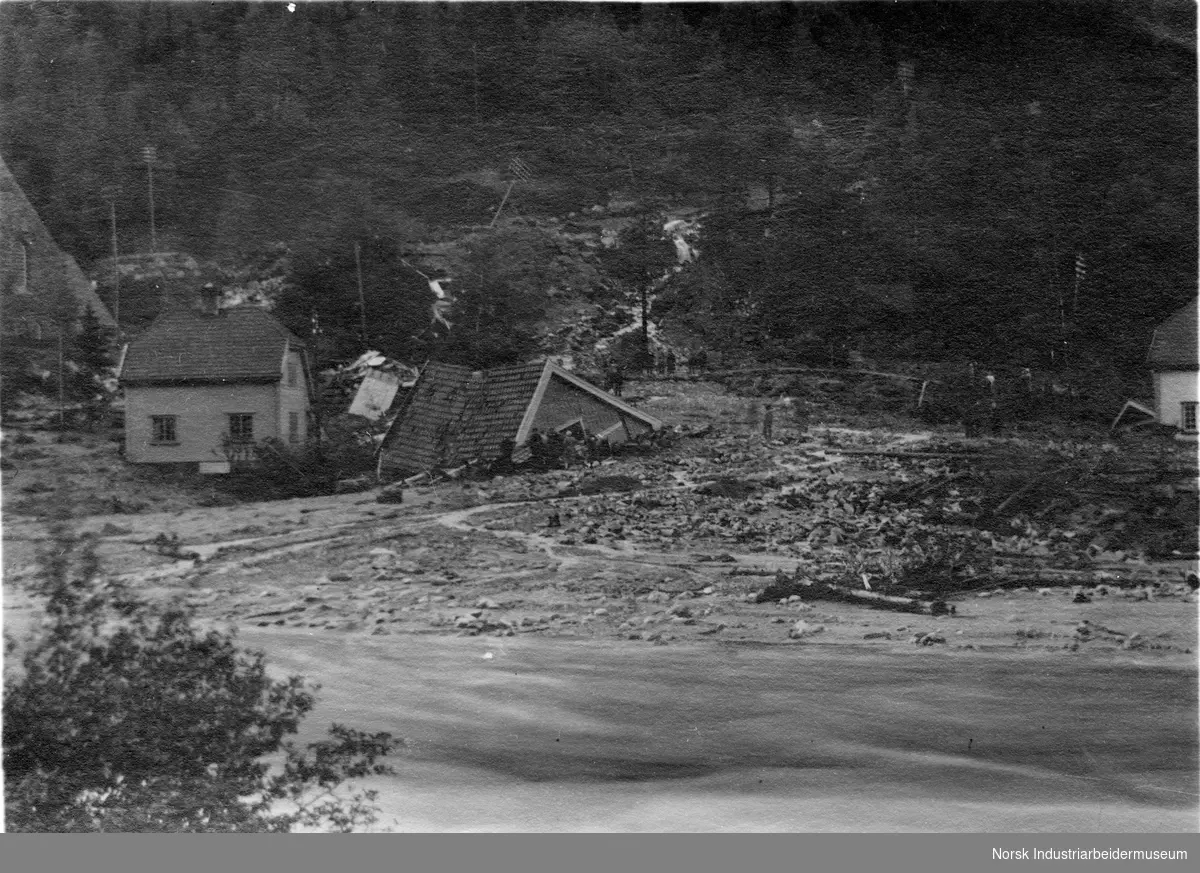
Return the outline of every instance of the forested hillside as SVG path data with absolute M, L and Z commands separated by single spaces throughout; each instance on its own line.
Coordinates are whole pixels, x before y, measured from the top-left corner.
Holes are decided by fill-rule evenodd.
M 366 281 L 381 288 L 413 283 L 396 265 L 412 243 L 451 238 L 464 226 L 487 224 L 520 165 L 523 176 L 506 210 L 522 216 L 563 218 L 619 196 L 648 211 L 689 206 L 707 209 L 700 256 L 660 304 L 695 331 L 785 357 L 852 331 L 892 354 L 935 361 L 972 356 L 1037 366 L 1072 364 L 1136 372 L 1153 323 L 1197 292 L 1195 8 L 1190 2 L 824 4 L 331 4 L 5 3 L 0 7 L 0 152 L 62 245 L 86 263 L 109 252 L 109 198 L 115 198 L 122 252 L 149 248 L 143 145 L 156 146 L 155 189 L 159 246 L 229 262 L 277 241 L 288 245 L 308 278 L 296 319 L 326 287 L 353 287 L 353 242 L 374 253 Z M 863 283 L 912 285 L 916 302 L 909 318 L 870 322 L 854 295 Z M 503 261 L 503 245 L 478 256 Z

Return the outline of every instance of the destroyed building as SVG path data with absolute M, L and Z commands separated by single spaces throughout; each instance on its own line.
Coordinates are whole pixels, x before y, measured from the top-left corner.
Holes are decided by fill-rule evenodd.
M 500 457 L 507 440 L 516 448 L 511 459 L 519 463 L 529 457 L 528 440 L 535 431 L 546 434 L 574 431 L 577 436 L 599 438 L 616 445 L 662 429 L 663 423 L 549 361 L 474 371 L 467 367 L 432 362 L 425 367 L 406 404 L 383 439 L 378 470 L 382 478 L 393 478 L 474 461 L 493 461 Z

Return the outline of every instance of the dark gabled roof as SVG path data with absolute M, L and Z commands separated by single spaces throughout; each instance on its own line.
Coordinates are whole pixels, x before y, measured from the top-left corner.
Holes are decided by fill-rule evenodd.
M 44 315 L 51 311 L 54 303 L 47 295 L 61 289 L 68 291 L 74 299 L 79 315 L 90 308 L 104 326 L 114 327 L 115 323 L 108 309 L 95 292 L 75 260 L 58 246 L 5 163 L 0 158 L 0 244 L 4 247 L 0 255 L 0 285 L 7 298 L 19 271 L 28 273 L 31 298 L 23 299 L 24 295 L 14 295 L 14 301 L 5 301 L 7 308 L 14 302 L 21 304 L 22 314 L 36 315 L 39 311 Z M 28 246 L 25 264 L 16 264 L 10 248 L 14 241 Z M 12 317 L 16 310 L 8 309 L 7 315 Z
M 1198 362 L 1198 306 L 1200 298 L 1196 298 L 1172 315 L 1155 330 L 1148 355 L 1148 361 L 1153 368 L 1159 370 L 1195 370 L 1200 369 Z
M 662 423 L 548 361 L 476 371 L 466 367 L 433 362 L 426 365 L 406 405 L 386 435 L 381 449 L 383 466 L 396 466 L 415 471 L 473 459 L 493 459 L 499 456 L 501 444 L 507 439 L 519 444 L 529 436 L 526 432 L 532 421 L 531 406 L 536 406 L 550 378 L 558 377 L 658 430 Z M 398 459 L 390 465 L 388 455 Z
M 513 439 L 538 386 L 544 368 L 543 364 L 520 365 L 475 372 L 468 367 L 432 362 L 423 369 L 404 410 L 389 431 L 383 445 L 383 452 L 395 452 L 404 458 L 405 466 L 412 469 L 430 469 L 455 458 L 496 457 L 503 439 Z
M 149 383 L 198 382 L 276 381 L 281 379 L 284 348 L 304 352 L 304 343 L 267 312 L 254 306 L 238 306 L 214 315 L 182 310 L 171 311 L 159 316 L 143 334 L 130 343 L 124 357 L 120 378 L 124 384 Z
M 546 365 L 539 363 L 496 368 L 484 371 L 470 382 L 469 415 L 464 416 L 448 447 L 450 456 L 460 458 L 494 458 L 499 456 L 501 444 L 506 438 L 516 440 L 518 430 L 540 383 Z

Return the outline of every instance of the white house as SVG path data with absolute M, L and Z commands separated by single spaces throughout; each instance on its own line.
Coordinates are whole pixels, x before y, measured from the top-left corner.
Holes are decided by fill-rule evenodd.
M 270 437 L 296 448 L 306 442 L 309 427 L 310 391 L 309 359 L 305 344 L 267 311 L 245 304 L 215 313 L 180 310 L 164 312 L 146 331 L 127 346 L 118 377 L 125 393 L 125 458 L 132 463 L 197 465 L 201 473 L 228 473 L 235 462 L 253 461 L 255 443 Z
M 1153 372 L 1155 404 L 1155 411 L 1160 424 L 1178 428 L 1177 438 L 1196 440 L 1197 434 L 1198 379 L 1200 375 L 1200 356 L 1198 352 L 1198 305 L 1199 297 L 1172 315 L 1155 330 L 1148 355 L 1148 362 Z

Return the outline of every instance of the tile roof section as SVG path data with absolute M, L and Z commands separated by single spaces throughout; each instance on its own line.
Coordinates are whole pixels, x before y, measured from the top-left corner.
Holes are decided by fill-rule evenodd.
M 462 416 L 467 407 L 472 370 L 465 367 L 432 362 L 426 365 L 403 410 L 388 431 L 382 446 L 383 455 L 393 454 L 404 469 L 417 470 L 430 469 L 440 465 L 452 435 L 452 427 Z
M 1200 358 L 1198 358 L 1198 306 L 1200 298 L 1197 298 L 1172 315 L 1155 330 L 1148 356 L 1148 361 L 1155 370 L 1200 370 Z
M 545 365 L 540 363 L 490 369 L 482 372 L 481 377 L 472 382 L 468 416 L 464 417 L 450 446 L 450 456 L 463 459 L 476 458 L 494 458 L 499 456 L 501 443 L 507 438 L 514 439 L 540 382 Z
M 550 362 L 508 366 L 475 372 L 466 367 L 430 362 L 425 368 L 406 405 L 383 440 L 380 469 L 421 471 L 477 459 L 492 460 L 500 455 L 500 446 L 506 438 L 519 442 L 524 436 L 522 429 L 532 418 L 531 409 L 540 397 L 538 389 L 547 380 L 557 377 L 586 390 L 626 414 L 638 418 L 657 430 L 663 422 L 630 406 Z
M 285 347 L 304 352 L 305 344 L 267 312 L 254 306 L 239 306 L 213 316 L 182 310 L 164 313 L 140 336 L 129 344 L 119 378 L 125 384 L 148 383 L 199 382 L 276 381 L 282 378 L 282 364 Z
M 498 457 L 503 440 L 514 437 L 534 394 L 544 368 L 543 364 L 520 365 L 475 372 L 467 367 L 431 362 L 425 367 L 408 403 L 388 434 L 383 447 L 385 453 L 394 454 L 404 468 L 415 470 L 428 469 L 466 459 Z

